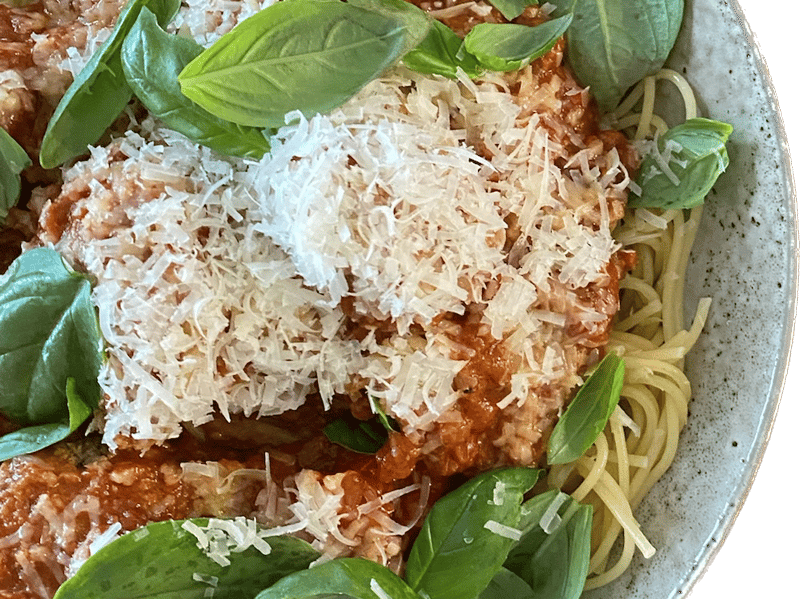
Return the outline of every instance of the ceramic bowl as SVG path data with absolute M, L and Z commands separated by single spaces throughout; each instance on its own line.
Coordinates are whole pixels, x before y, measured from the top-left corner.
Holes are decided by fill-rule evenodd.
M 687 277 L 687 324 L 700 297 L 712 297 L 713 305 L 705 330 L 686 363 L 693 390 L 690 414 L 674 464 L 647 497 L 635 515 L 658 552 L 649 561 L 637 555 L 631 568 L 613 584 L 584 594 L 585 598 L 667 599 L 685 595 L 719 548 L 742 504 L 760 463 L 777 409 L 788 362 L 797 289 L 797 215 L 788 149 L 777 103 L 765 66 L 738 3 L 727 0 L 686 0 L 686 19 L 668 65 L 684 74 L 697 92 L 700 115 L 731 123 L 735 131 L 729 143 L 730 166 L 717 183 L 708 200 Z

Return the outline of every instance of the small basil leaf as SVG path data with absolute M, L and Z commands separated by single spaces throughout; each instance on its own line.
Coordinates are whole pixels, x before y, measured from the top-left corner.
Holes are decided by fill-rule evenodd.
M 6 274 L 0 281 L 0 411 L 14 422 L 25 425 L 62 423 L 69 418 L 68 379 L 73 378 L 75 382 L 74 390 L 91 409 L 96 408 L 101 397 L 97 379 L 102 360 L 102 343 L 94 307 L 90 297 L 91 285 L 87 278 L 66 268 L 60 256 L 52 249 L 38 248 L 24 253 L 14 261 Z
M 230 566 L 221 566 L 209 558 L 197 545 L 197 539 L 182 528 L 183 521 L 165 521 L 152 524 L 122 536 L 101 549 L 87 560 L 73 577 L 64 582 L 53 599 L 117 599 L 148 598 L 201 599 L 212 595 L 216 599 L 238 599 L 255 596 L 258 592 L 290 574 L 306 568 L 320 556 L 308 543 L 292 537 L 275 537 L 267 539 L 272 551 L 265 555 L 253 547 L 229 554 Z M 207 525 L 208 519 L 193 519 L 193 523 L 201 527 Z
M 535 599 L 578 599 L 584 588 L 589 565 L 592 517 L 592 506 L 579 504 L 568 496 L 557 491 L 550 491 L 536 496 L 524 504 L 525 533 L 510 551 L 504 566 L 528 584 Z M 557 519 L 547 533 L 540 525 L 540 521 L 554 501 L 558 502 Z
M 547 457 L 548 464 L 559 464 L 571 462 L 577 459 L 589 449 L 605 426 L 619 400 L 624 377 L 624 361 L 614 353 L 608 353 L 578 391 L 575 397 L 561 416 L 555 426 L 548 442 Z
M 538 0 L 489 0 L 491 5 L 495 7 L 502 14 L 504 18 L 510 21 L 520 16 L 528 6 L 539 4 Z
M 40 149 L 40 162 L 43 167 L 52 168 L 86 152 L 88 146 L 96 142 L 120 114 L 132 97 L 132 93 L 125 79 L 120 58 L 120 49 L 125 36 L 133 25 L 143 7 L 149 7 L 157 16 L 160 23 L 166 24 L 173 18 L 180 6 L 180 0 L 130 0 L 121 12 L 110 36 L 91 58 L 83 70 L 79 73 L 62 98 L 48 124 Z
M 644 156 L 636 182 L 642 190 L 640 194 L 630 193 L 628 203 L 631 207 L 656 207 L 666 209 L 677 209 L 690 208 L 701 204 L 721 173 L 728 167 L 729 159 L 725 145 L 733 130 L 730 124 L 696 117 L 672 128 L 655 142 L 651 152 Z M 661 163 L 666 163 L 673 177 L 666 174 Z M 670 150 L 670 146 L 675 147 L 675 154 Z
M 0 437 L 0 461 L 21 455 L 30 454 L 50 446 L 66 438 L 80 426 L 92 414 L 92 408 L 87 405 L 76 391 L 75 378 L 68 378 L 66 391 L 68 410 L 68 423 L 63 422 L 26 427 Z
M 401 432 L 401 428 L 398 422 L 393 418 L 387 415 L 377 399 L 373 397 L 369 398 L 370 405 L 373 411 L 387 432 Z
M 483 592 L 479 595 L 478 599 L 538 599 L 529 585 L 521 578 L 506 568 L 501 568 Z
M 462 599 L 466 597 L 475 597 L 485 589 L 502 566 L 508 552 L 514 543 L 513 539 L 492 531 L 485 526 L 490 522 L 514 529 L 520 522 L 522 497 L 537 481 L 540 471 L 526 468 L 508 468 L 480 474 L 436 502 L 425 520 L 408 558 L 406 568 L 406 580 L 413 589 L 433 599 Z
M 218 118 L 191 101 L 182 94 L 177 78 L 182 69 L 203 51 L 202 47 L 193 40 L 166 33 L 158 24 L 154 14 L 145 7 L 126 38 L 121 48 L 122 64 L 126 79 L 135 94 L 146 108 L 172 129 L 182 134 L 192 141 L 206 146 L 222 154 L 260 158 L 269 150 L 269 144 L 262 129 L 239 126 Z
M 548 0 L 556 6 L 555 16 L 573 13 L 574 19 L 567 33 L 567 55 L 573 70 L 583 85 L 589 85 L 602 111 L 612 110 L 629 88 L 647 75 L 655 73 L 662 67 L 674 44 L 683 18 L 684 0 L 639 0 L 634 3 L 629 0 Z
M 428 17 L 412 7 L 401 17 L 335 1 L 294 0 L 274 4 L 245 20 L 188 64 L 179 75 L 181 89 L 186 96 L 216 116 L 243 125 L 261 127 L 282 126 L 287 113 L 297 109 L 307 116 L 331 110 L 342 104 L 424 38 L 430 26 Z
M 464 40 L 464 47 L 467 52 L 475 56 L 481 65 L 493 71 L 506 71 L 517 70 L 548 52 L 564 34 L 572 20 L 572 15 L 568 15 L 531 27 L 527 25 L 482 23 L 477 25 L 469 32 Z
M 5 129 L 0 128 L 0 224 L 4 221 L 9 209 L 15 206 L 19 199 L 21 188 L 21 180 L 20 173 L 27 167 L 31 165 L 31 161 L 27 153 Z
M 410 69 L 424 74 L 436 74 L 451 78 L 456 78 L 459 67 L 470 77 L 475 78 L 481 75 L 484 71 L 474 56 L 461 51 L 464 42 L 454 31 L 440 21 L 434 21 L 433 25 L 427 35 L 418 46 L 406 54 L 402 59 L 405 66 Z
M 348 414 L 331 422 L 324 427 L 323 432 L 330 441 L 357 453 L 374 454 L 378 452 L 388 439 L 388 431 L 377 416 L 367 421 L 360 420 Z
M 340 558 L 315 566 L 310 569 L 296 572 L 285 577 L 272 586 L 258 594 L 255 599 L 307 599 L 323 597 L 349 597 L 353 599 L 375 599 L 379 597 L 389 597 L 393 599 L 420 599 L 418 595 L 400 578 L 389 569 L 377 563 L 361 558 Z

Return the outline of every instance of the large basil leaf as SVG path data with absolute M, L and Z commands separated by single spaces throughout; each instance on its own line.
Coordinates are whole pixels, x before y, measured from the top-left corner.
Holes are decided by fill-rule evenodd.
M 182 69 L 203 51 L 203 47 L 190 39 L 166 33 L 159 25 L 154 14 L 145 8 L 141 12 L 136 22 L 125 39 L 121 49 L 122 65 L 128 83 L 144 106 L 168 126 L 191 140 L 224 154 L 260 158 L 269 150 L 269 144 L 262 129 L 240 126 L 215 117 L 182 94 L 177 78 Z
M 274 4 L 242 22 L 186 66 L 179 76 L 182 92 L 217 117 L 243 125 L 261 127 L 282 126 L 287 113 L 297 109 L 308 116 L 338 107 L 425 37 L 430 26 L 428 17 L 411 5 L 403 14 L 398 10 L 375 11 L 336 1 L 295 0 Z
M 534 599 L 579 599 L 584 587 L 589 565 L 592 517 L 592 506 L 580 504 L 556 489 L 536 496 L 523 505 L 524 521 L 521 526 L 526 531 L 509 553 L 504 567 L 518 576 L 530 586 Z M 555 501 L 557 508 L 555 522 L 545 531 L 539 523 Z
M 701 204 L 721 173 L 728 167 L 729 159 L 725 145 L 733 130 L 730 124 L 696 117 L 672 128 L 655 142 L 652 152 L 644 156 L 636 181 L 641 190 L 640 194 L 630 193 L 628 203 L 631 207 L 654 207 L 666 209 L 677 209 L 690 208 Z M 672 173 L 671 177 L 665 173 L 663 163 Z M 669 150 L 671 143 L 675 149 L 674 153 Z
M 559 18 L 531 27 L 527 25 L 482 23 L 477 25 L 469 32 L 464 40 L 464 47 L 466 51 L 476 57 L 479 63 L 488 69 L 496 71 L 509 71 L 521 68 L 550 50 L 566 31 L 572 20 L 572 16 L 568 14 Z
M 75 379 L 70 377 L 67 381 L 66 393 L 68 412 L 68 421 L 37 425 L 26 427 L 0 437 L 0 461 L 21 455 L 29 454 L 45 448 L 65 439 L 81 425 L 92 414 L 92 408 L 86 404 L 77 392 Z
M 575 16 L 567 33 L 568 57 L 571 66 L 581 83 L 589 86 L 602 111 L 612 110 L 629 88 L 646 76 L 655 73 L 662 67 L 674 44 L 683 18 L 684 0 L 550 0 L 557 8 L 555 15 L 562 16 L 571 13 Z
M 581 387 L 576 395 L 559 419 L 548 441 L 547 460 L 549 464 L 561 464 L 575 461 L 589 449 L 603 429 L 619 401 L 624 375 L 624 361 L 611 351 L 600 363 Z
M 180 6 L 180 0 L 130 0 L 121 12 L 111 35 L 91 58 L 85 67 L 78 75 L 62 98 L 49 122 L 40 150 L 40 164 L 46 168 L 52 168 L 86 152 L 88 146 L 96 142 L 120 114 L 133 95 L 125 79 L 120 56 L 120 49 L 125 36 L 134 24 L 142 8 L 148 7 L 156 14 L 161 24 L 166 24 L 173 18 Z
M 418 595 L 400 578 L 387 568 L 369 560 L 358 558 L 339 558 L 287 576 L 257 595 L 256 599 L 307 599 L 327 597 L 348 597 L 354 599 L 376 599 L 382 597 L 388 597 L 392 599 L 421 599 Z
M 268 540 L 271 550 L 267 556 L 253 546 L 229 556 L 230 564 L 223 566 L 210 559 L 198 546 L 197 539 L 182 528 L 183 521 L 166 521 L 152 524 L 118 538 L 89 558 L 74 576 L 63 583 L 53 599 L 203 599 L 212 595 L 216 599 L 249 599 L 285 576 L 306 568 L 320 556 L 308 543 L 292 537 L 273 537 Z M 201 527 L 207 524 L 207 519 L 196 519 L 191 521 Z
M 500 569 L 514 540 L 491 530 L 485 526 L 491 522 L 514 529 L 519 525 L 523 496 L 536 482 L 541 471 L 525 468 L 508 468 L 481 474 L 439 500 L 433 506 L 411 550 L 406 567 L 406 580 L 413 589 L 433 599 L 460 599 L 478 596 L 488 585 Z
M 5 129 L 0 128 L 0 224 L 4 221 L 9 209 L 15 206 L 19 199 L 21 188 L 21 180 L 20 173 L 31 164 L 31 160 L 25 151 Z
M 97 378 L 102 361 L 101 338 L 94 308 L 90 296 L 91 284 L 87 278 L 66 268 L 60 256 L 52 249 L 38 248 L 22 254 L 14 261 L 0 284 L 0 411 L 11 420 L 24 425 L 68 422 L 70 414 L 67 391 L 69 378 L 74 379 L 74 392 L 92 409 L 98 406 L 100 390 Z

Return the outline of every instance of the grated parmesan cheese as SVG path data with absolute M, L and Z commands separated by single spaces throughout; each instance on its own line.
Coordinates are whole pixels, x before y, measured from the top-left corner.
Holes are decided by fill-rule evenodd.
M 508 526 L 493 520 L 489 520 L 483 525 L 486 529 L 497 535 L 517 541 L 521 539 L 522 535 L 522 531 L 518 529 Z

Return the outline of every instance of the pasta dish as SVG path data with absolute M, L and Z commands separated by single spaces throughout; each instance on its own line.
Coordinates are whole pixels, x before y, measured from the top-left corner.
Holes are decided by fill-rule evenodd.
M 141 576 L 122 573 L 132 554 L 184 543 L 207 560 L 186 565 L 185 586 L 220 597 L 245 579 L 259 597 L 306 596 L 331 592 L 361 597 L 468 597 L 561 584 L 566 598 L 617 578 L 638 551 L 649 558 L 655 551 L 635 520 L 634 508 L 673 461 L 691 390 L 681 366 L 701 330 L 711 302 L 702 300 L 689 327 L 684 326 L 683 278 L 702 209 L 698 202 L 646 204 L 648 191 L 664 179 L 686 196 L 682 175 L 699 164 L 718 173 L 726 166 L 724 125 L 698 118 L 691 90 L 678 73 L 656 68 L 609 112 L 567 64 L 575 16 L 561 12 L 561 3 L 522 5 L 511 19 L 505 3 L 299 0 L 223 2 L 68 2 L 44 0 L 15 7 L 0 3 L 0 125 L 36 163 L 23 170 L 19 203 L 8 208 L 0 242 L 0 368 L 18 382 L 0 385 L 0 598 L 88 597 L 107 577 L 159 593 L 161 558 L 143 558 Z M 236 64 L 215 65 L 248 41 L 251 27 L 269 28 L 283 56 L 324 37 L 325 50 L 303 48 L 304 61 L 335 75 L 295 84 L 293 70 L 258 71 L 259 85 L 280 90 L 272 101 L 240 66 L 262 41 L 237 53 Z M 672 129 L 655 114 L 656 84 L 673 86 L 684 100 L 687 128 Z M 553 558 L 562 583 L 527 569 L 532 553 Z M 453 572 L 483 551 L 498 563 L 473 575 Z M 350 81 L 385 46 L 400 57 L 377 64 L 358 86 Z M 712 150 L 693 150 L 693 138 L 722 138 Z M 363 61 L 339 58 L 361 46 L 370 48 Z M 301 23 L 321 24 L 306 43 Z M 269 109 L 291 95 L 291 109 Z M 96 139 L 79 138 L 95 126 Z

